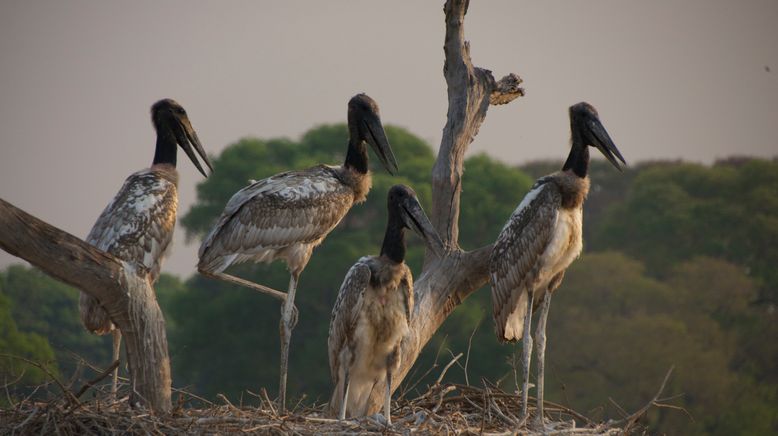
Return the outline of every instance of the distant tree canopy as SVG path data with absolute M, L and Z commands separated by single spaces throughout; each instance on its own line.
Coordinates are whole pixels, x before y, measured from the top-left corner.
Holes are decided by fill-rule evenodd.
M 691 412 L 697 422 L 691 422 L 684 414 L 652 413 L 650 419 L 655 426 L 679 434 L 707 434 L 725 421 L 747 419 L 754 428 L 769 428 L 771 417 L 760 410 L 760 400 L 755 400 L 753 379 L 730 369 L 739 356 L 737 326 L 731 320 L 753 318 L 758 314 L 749 305 L 756 295 L 754 284 L 739 268 L 725 261 L 707 258 L 697 258 L 675 266 L 666 281 L 660 281 L 645 275 L 642 264 L 616 252 L 600 252 L 586 255 L 571 267 L 555 301 L 556 315 L 548 320 L 554 341 L 550 353 L 558 375 L 555 392 L 564 394 L 556 400 L 567 400 L 584 410 L 596 410 L 608 396 L 627 410 L 635 410 L 654 394 L 665 370 L 675 364 L 675 373 L 666 394 L 685 393 L 677 402 Z M 725 413 L 733 402 L 750 406 L 738 408 L 739 417 Z
M 54 351 L 44 335 L 36 332 L 31 328 L 20 328 L 17 319 L 22 319 L 26 316 L 34 316 L 36 312 L 31 312 L 14 307 L 15 302 L 9 290 L 20 284 L 12 278 L 26 277 L 32 276 L 27 269 L 19 266 L 11 266 L 4 272 L 0 274 L 0 354 L 0 383 L 10 388 L 11 398 L 15 397 L 17 388 L 23 388 L 29 386 L 35 386 L 45 381 L 47 377 L 45 373 L 39 369 L 11 356 L 22 357 L 39 363 L 50 368 L 54 374 L 58 374 Z M 9 397 L 4 396 L 0 398 L 0 407 L 8 407 Z
M 16 265 L 8 268 L 0 277 L 0 288 L 13 303 L 14 319 L 20 330 L 33 333 L 49 339 L 50 346 L 57 352 L 57 363 L 65 373 L 70 373 L 74 368 L 72 355 L 81 356 L 92 362 L 106 362 L 110 360 L 110 340 L 87 333 L 81 325 L 78 309 L 78 290 L 62 283 L 41 272 Z
M 597 418 L 618 418 L 620 414 L 609 398 L 627 410 L 635 410 L 652 397 L 669 365 L 677 365 L 666 395 L 684 394 L 675 401 L 695 416 L 693 421 L 677 410 L 653 410 L 649 416 L 653 431 L 674 434 L 770 434 L 778 430 L 778 366 L 778 329 L 774 312 L 778 273 L 778 163 L 762 160 L 735 160 L 708 166 L 680 163 L 655 163 L 632 166 L 620 174 L 603 161 L 594 161 L 591 169 L 592 189 L 584 210 L 585 254 L 571 267 L 561 288 L 555 294 L 549 319 L 547 367 L 547 398 Z M 195 275 L 184 281 L 164 274 L 155 288 L 167 320 L 174 384 L 212 398 L 219 392 L 236 399 L 264 385 L 272 392 L 277 382 L 279 304 L 267 296 Z M 430 146 L 404 129 L 389 126 L 386 130 L 400 166 L 400 175 L 391 178 L 373 157 L 373 188 L 365 204 L 356 206 L 317 250 L 301 278 L 297 303 L 301 316 L 292 345 L 289 387 L 291 397 L 307 394 L 307 401 L 325 402 L 331 392 L 326 346 L 330 312 L 345 272 L 359 257 L 379 252 L 386 219 L 386 193 L 391 185 L 405 183 L 416 189 L 425 208 L 430 206 L 429 176 L 434 156 Z M 77 292 L 29 268 L 11 267 L 0 275 L 0 349 L 39 360 L 54 360 L 64 377 L 70 376 L 68 350 L 107 365 L 109 350 L 107 340 L 84 333 L 77 316 Z M 321 163 L 340 164 L 345 156 L 347 133 L 345 125 L 329 125 L 312 129 L 299 140 L 245 138 L 226 148 L 214 162 L 215 174 L 197 186 L 198 201 L 180 220 L 187 237 L 198 243 L 233 194 L 250 180 Z M 453 353 L 468 352 L 467 377 L 472 385 L 489 378 L 508 391 L 516 390 L 514 362 L 521 353 L 521 345 L 498 344 L 494 334 L 489 289 L 478 290 L 454 312 L 429 344 L 405 383 L 407 388 L 420 379 L 419 389 L 436 378 Z M 492 242 L 535 178 L 561 168 L 561 162 L 537 162 L 514 169 L 485 155 L 475 155 L 466 160 L 462 199 L 460 243 L 469 250 Z M 237 275 L 284 290 L 289 279 L 282 263 L 271 265 L 242 265 L 235 268 Z M 412 235 L 407 240 L 409 265 L 418 273 L 423 255 L 419 239 Z M 446 374 L 447 381 L 465 381 L 464 358 Z M 439 367 L 422 378 L 437 359 Z
M 778 257 L 778 161 L 750 160 L 719 163 L 711 167 L 694 164 L 657 164 L 645 168 L 636 176 L 624 201 L 607 210 L 591 242 L 594 249 L 606 248 L 620 250 L 644 262 L 653 274 L 665 276 L 678 262 L 702 255 L 725 259 L 742 266 L 745 272 L 756 280 L 761 290 L 760 300 L 778 305 L 778 269 L 775 261 Z

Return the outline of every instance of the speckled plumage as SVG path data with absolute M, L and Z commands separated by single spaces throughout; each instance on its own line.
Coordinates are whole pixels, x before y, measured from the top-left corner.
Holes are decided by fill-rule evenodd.
M 87 242 L 147 272 L 149 280 L 154 283 L 159 275 L 162 261 L 170 245 L 175 224 L 177 205 L 177 192 L 178 174 L 174 167 L 167 165 L 158 165 L 151 168 L 137 172 L 128 177 L 118 193 L 101 214 L 86 239 Z M 96 298 L 81 292 L 79 302 L 79 306 L 82 323 L 91 332 L 102 335 L 112 331 L 114 327 L 107 313 Z
M 230 265 L 251 260 L 257 262 L 270 262 L 276 259 L 284 259 L 293 271 L 300 272 L 310 258 L 312 251 L 342 219 L 354 204 L 364 200 L 370 188 L 370 173 L 360 174 L 346 167 L 335 167 L 320 165 L 305 170 L 285 172 L 253 183 L 234 194 L 214 227 L 204 240 L 199 251 L 199 269 L 211 272 L 221 272 Z
M 490 258 L 490 280 L 492 288 L 493 316 L 495 320 L 498 339 L 505 341 L 519 341 L 522 337 L 524 320 L 529 296 L 533 298 L 533 306 L 537 307 L 546 289 L 553 292 L 560 283 L 565 270 L 580 253 L 582 248 L 582 205 L 589 188 L 589 179 L 579 177 L 569 171 L 561 171 L 538 180 L 512 215 L 498 236 Z
M 413 280 L 411 272 L 404 262 L 397 263 L 383 256 L 362 257 L 348 272 L 340 289 L 332 314 L 329 331 L 328 345 L 331 374 L 335 388 L 329 407 L 334 411 L 340 410 L 345 370 L 349 370 L 350 388 L 346 406 L 350 416 L 361 416 L 366 413 L 367 401 L 375 381 L 389 370 L 393 373 L 400 364 L 398 351 L 402 338 L 407 334 L 413 307 Z

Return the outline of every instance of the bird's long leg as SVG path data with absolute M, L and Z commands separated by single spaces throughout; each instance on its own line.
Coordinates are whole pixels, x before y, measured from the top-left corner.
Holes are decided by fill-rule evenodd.
M 524 323 L 522 351 L 523 379 L 521 397 L 519 421 L 521 423 L 525 422 L 527 418 L 528 398 L 530 367 L 532 344 L 532 338 L 530 333 L 533 302 L 533 295 L 528 295 L 527 309 L 525 314 Z
M 544 362 L 546 346 L 546 326 L 552 293 L 546 290 L 541 305 L 541 311 L 536 331 L 536 335 L 537 347 L 536 356 L 538 364 L 537 377 L 537 390 L 536 425 L 541 431 L 544 427 L 543 412 L 544 390 Z
M 229 274 L 218 272 L 211 272 L 200 270 L 199 272 L 205 276 L 212 278 L 217 279 L 249 288 L 265 294 L 267 294 L 283 301 L 285 301 L 287 297 L 286 293 L 255 283 L 249 281 Z
M 391 409 L 390 411 L 391 395 L 392 373 L 391 368 L 387 368 L 386 377 L 386 386 L 384 408 L 384 413 L 387 423 L 387 425 L 391 425 Z
M 116 328 L 112 332 L 113 346 L 113 350 L 112 357 L 114 362 L 118 361 L 120 356 L 120 349 L 122 334 L 121 336 L 121 331 Z M 111 395 L 111 399 L 114 403 L 117 398 L 118 375 L 119 366 L 117 365 L 113 371 L 112 380 Z
M 350 381 L 349 372 L 349 368 L 347 367 L 344 372 L 344 381 L 342 391 L 342 400 L 340 412 L 339 417 L 340 420 L 345 420 L 346 416 L 348 396 L 349 394 Z
M 280 336 L 281 348 L 280 371 L 279 394 L 280 409 L 281 413 L 285 413 L 288 364 L 289 349 L 292 331 L 296 323 L 295 317 L 294 302 L 295 295 L 299 273 L 292 273 L 290 279 L 289 288 L 283 309 L 280 325 Z

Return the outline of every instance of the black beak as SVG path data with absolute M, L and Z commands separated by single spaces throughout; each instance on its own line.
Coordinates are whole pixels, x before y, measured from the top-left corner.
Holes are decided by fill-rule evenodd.
M 391 175 L 395 175 L 398 170 L 398 165 L 395 157 L 387 139 L 383 126 L 378 115 L 372 111 L 365 114 L 362 121 L 364 129 L 362 139 L 369 143 L 374 150 L 381 161 L 382 164 Z
M 439 257 L 444 253 L 444 245 L 441 239 L 426 215 L 418 201 L 415 197 L 408 197 L 401 203 L 402 218 L 407 227 L 411 229 L 423 239 L 428 247 Z
M 617 159 L 625 166 L 626 162 L 600 121 L 598 117 L 592 117 L 585 121 L 586 127 L 584 130 L 584 138 L 588 144 L 597 148 L 620 172 L 622 168 Z
M 178 144 L 186 153 L 195 166 L 204 177 L 208 177 L 208 174 L 205 172 L 195 154 L 194 150 L 196 150 L 198 154 L 203 160 L 212 174 L 213 170 L 212 165 L 197 135 L 188 119 L 184 118 L 185 119 L 180 119 L 174 131 Z

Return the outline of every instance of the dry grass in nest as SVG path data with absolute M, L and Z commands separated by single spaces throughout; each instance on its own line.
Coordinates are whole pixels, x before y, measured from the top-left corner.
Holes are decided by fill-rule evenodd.
M 113 401 L 107 385 L 98 383 L 111 371 L 110 367 L 96 379 L 73 391 L 56 379 L 38 387 L 24 399 L 13 401 L 6 385 L 6 401 L 13 406 L 0 410 L 0 434 L 14 435 L 45 434 L 73 435 L 136 434 L 236 434 L 240 433 L 273 434 L 400 434 L 404 435 L 473 434 L 542 434 L 533 429 L 534 399 L 529 404 L 530 418 L 525 422 L 518 422 L 519 398 L 483 380 L 483 387 L 437 382 L 419 397 L 409 400 L 401 399 L 393 403 L 392 415 L 393 424 L 389 427 L 380 416 L 339 421 L 328 416 L 326 405 L 298 406 L 283 417 L 278 414 L 275 402 L 270 400 L 264 389 L 258 394 L 246 391 L 259 400 L 260 407 L 237 406 L 220 394 L 218 404 L 183 390 L 174 389 L 174 407 L 171 413 L 162 415 L 129 406 L 129 384 L 121 382 L 119 399 Z M 640 410 L 617 421 L 595 422 L 569 408 L 550 402 L 545 403 L 546 428 L 544 435 L 597 435 L 642 434 L 647 431 L 637 423 L 651 407 L 675 407 L 662 403 L 659 397 L 671 373 L 671 368 L 655 397 Z M 42 394 L 49 399 L 40 402 Z M 56 385 L 57 392 L 49 391 Z
M 330 418 L 326 413 L 326 406 L 299 407 L 283 417 L 277 414 L 274 403 L 263 399 L 261 407 L 238 407 L 229 402 L 224 396 L 220 396 L 221 404 L 212 403 L 186 392 L 178 391 L 178 403 L 173 412 L 166 415 L 157 415 L 146 410 L 129 407 L 127 395 L 114 402 L 109 401 L 110 394 L 102 392 L 90 400 L 73 403 L 64 396 L 43 402 L 27 399 L 16 403 L 14 407 L 0 411 L 0 434 L 49 434 L 72 435 L 135 434 L 221 434 L 248 433 L 273 434 L 416 434 L 420 435 L 445 434 L 537 434 L 531 430 L 531 423 L 519 423 L 517 418 L 519 406 L 517 396 L 503 392 L 493 387 L 480 388 L 455 384 L 435 385 L 419 398 L 399 402 L 393 411 L 393 425 L 387 426 L 379 416 L 342 421 Z M 549 402 L 546 406 L 547 418 L 546 434 L 563 435 L 610 435 L 623 434 L 631 428 L 633 432 L 642 433 L 643 429 L 633 428 L 634 422 L 625 427 L 625 421 L 595 424 L 579 413 Z M 206 402 L 205 407 L 190 407 L 186 405 L 193 400 L 200 403 Z M 127 391 L 124 385 L 120 392 Z

